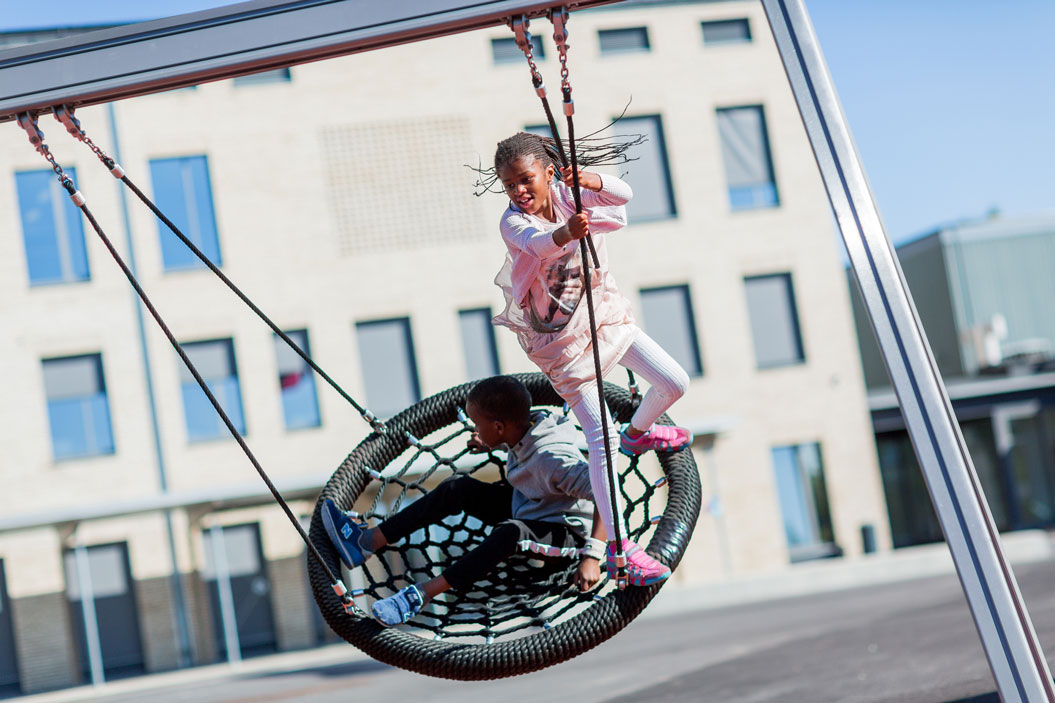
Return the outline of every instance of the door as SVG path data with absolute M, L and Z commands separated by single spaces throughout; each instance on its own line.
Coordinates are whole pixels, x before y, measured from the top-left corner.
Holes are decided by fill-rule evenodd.
M 1042 412 L 1039 403 L 1032 402 L 998 407 L 993 414 L 994 431 L 1005 474 L 1009 497 L 1009 509 L 1012 529 L 1042 527 L 1055 524 L 1055 471 L 1052 458 L 1048 452 L 1049 442 Z
M 266 572 L 258 524 L 246 524 L 206 530 L 203 534 L 206 567 L 204 577 L 209 585 L 209 596 L 218 654 L 223 658 L 228 658 L 227 637 L 224 622 L 235 624 L 240 652 L 234 658 L 274 652 L 276 648 L 275 628 L 270 599 L 270 584 Z M 225 619 L 225 598 L 220 589 L 224 587 L 222 577 L 225 572 L 229 579 L 231 615 Z M 215 533 L 216 543 L 212 540 Z
M 107 679 L 144 673 L 144 662 L 135 596 L 130 573 L 127 544 L 123 543 L 96 545 L 84 548 L 88 569 L 86 583 L 90 586 L 96 621 L 93 630 L 97 632 L 103 672 Z M 64 555 L 68 599 L 70 604 L 71 618 L 81 669 L 87 681 L 91 680 L 90 646 L 87 639 L 81 590 L 82 575 L 78 568 L 80 561 L 75 550 L 69 550 Z
M 0 559 L 0 695 L 20 693 L 18 669 L 17 665 L 16 652 L 10 609 L 10 605 L 6 590 L 3 563 Z

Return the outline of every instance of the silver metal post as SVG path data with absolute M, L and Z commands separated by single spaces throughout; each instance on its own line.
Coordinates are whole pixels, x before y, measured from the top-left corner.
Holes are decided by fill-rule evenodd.
M 241 661 L 241 654 L 237 626 L 237 622 L 223 533 L 223 528 L 217 525 L 212 525 L 209 532 L 212 551 L 214 571 L 218 592 L 222 624 L 229 663 L 233 664 Z
M 105 683 L 105 679 L 101 645 L 90 568 L 90 561 L 85 546 L 77 539 L 74 550 L 85 635 L 91 680 L 93 686 L 99 686 Z
M 802 0 L 762 0 L 842 235 L 928 487 L 1003 703 L 1055 703 L 1055 687 L 1015 580 L 999 542 L 997 531 L 891 244 L 884 229 L 829 74 Z

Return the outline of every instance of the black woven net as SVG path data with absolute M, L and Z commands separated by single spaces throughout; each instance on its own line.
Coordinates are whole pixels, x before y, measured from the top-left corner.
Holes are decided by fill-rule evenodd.
M 309 560 L 313 589 L 324 615 L 334 631 L 379 659 L 428 674 L 456 678 L 490 678 L 533 670 L 584 651 L 624 627 L 651 598 L 660 586 L 617 591 L 605 576 L 590 592 L 582 593 L 570 581 L 579 558 L 543 558 L 531 553 L 517 553 L 467 592 L 450 591 L 432 600 L 406 627 L 382 629 L 370 619 L 353 617 L 343 612 L 320 567 Z M 473 454 L 466 445 L 472 430 L 462 410 L 469 384 L 427 399 L 388 421 L 388 435 L 372 435 L 353 452 L 324 489 L 319 501 L 332 497 L 340 507 L 353 510 L 365 521 L 374 526 L 444 482 L 464 475 L 487 481 L 504 481 L 504 453 Z M 649 455 L 639 458 L 615 457 L 627 534 L 672 567 L 679 561 L 699 511 L 699 482 L 690 451 L 661 456 Z M 482 541 L 491 527 L 461 513 L 416 531 L 404 540 L 387 547 L 346 576 L 361 609 L 368 612 L 370 603 L 407 585 L 429 580 Z M 561 406 L 561 401 L 540 373 L 521 375 L 537 406 Z M 627 421 L 635 406 L 626 391 L 606 383 L 606 397 L 617 421 Z M 339 565 L 316 510 L 310 537 L 334 569 Z M 571 649 L 527 655 L 520 648 L 536 649 L 540 641 L 559 641 L 565 632 L 577 643 Z M 465 651 L 479 650 L 493 653 L 502 646 L 510 648 L 515 660 L 477 660 Z

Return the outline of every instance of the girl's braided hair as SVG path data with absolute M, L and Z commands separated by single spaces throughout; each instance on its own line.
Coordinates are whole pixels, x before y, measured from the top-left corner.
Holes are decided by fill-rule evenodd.
M 480 196 L 487 192 L 504 193 L 503 189 L 498 180 L 498 171 L 522 157 L 536 159 L 544 165 L 552 165 L 559 174 L 562 163 L 560 152 L 553 138 L 526 132 L 519 132 L 497 143 L 493 167 L 485 168 L 481 166 L 471 167 L 479 176 L 474 185 L 475 195 Z M 606 137 L 597 136 L 612 126 L 613 122 L 604 128 L 576 140 L 575 146 L 578 166 L 584 168 L 601 165 L 615 165 L 627 163 L 637 159 L 628 155 L 630 149 L 645 142 L 647 137 L 637 134 Z

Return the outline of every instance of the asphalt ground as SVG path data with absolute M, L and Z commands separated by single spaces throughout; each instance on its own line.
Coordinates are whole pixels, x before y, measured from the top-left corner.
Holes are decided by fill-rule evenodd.
M 67 691 L 61 700 L 103 703 L 331 703 L 336 700 L 483 703 L 557 700 L 578 703 L 827 703 L 996 703 L 1000 701 L 962 591 L 955 576 L 941 576 L 722 608 L 639 618 L 615 638 L 586 654 L 561 665 L 529 675 L 489 682 L 455 682 L 428 678 L 376 663 L 345 644 L 284 657 L 247 661 L 242 668 L 212 667 L 153 677 L 168 684 L 151 688 L 151 677 L 112 684 L 100 690 Z M 1014 569 L 1050 666 L 1055 667 L 1055 561 L 1017 565 Z

